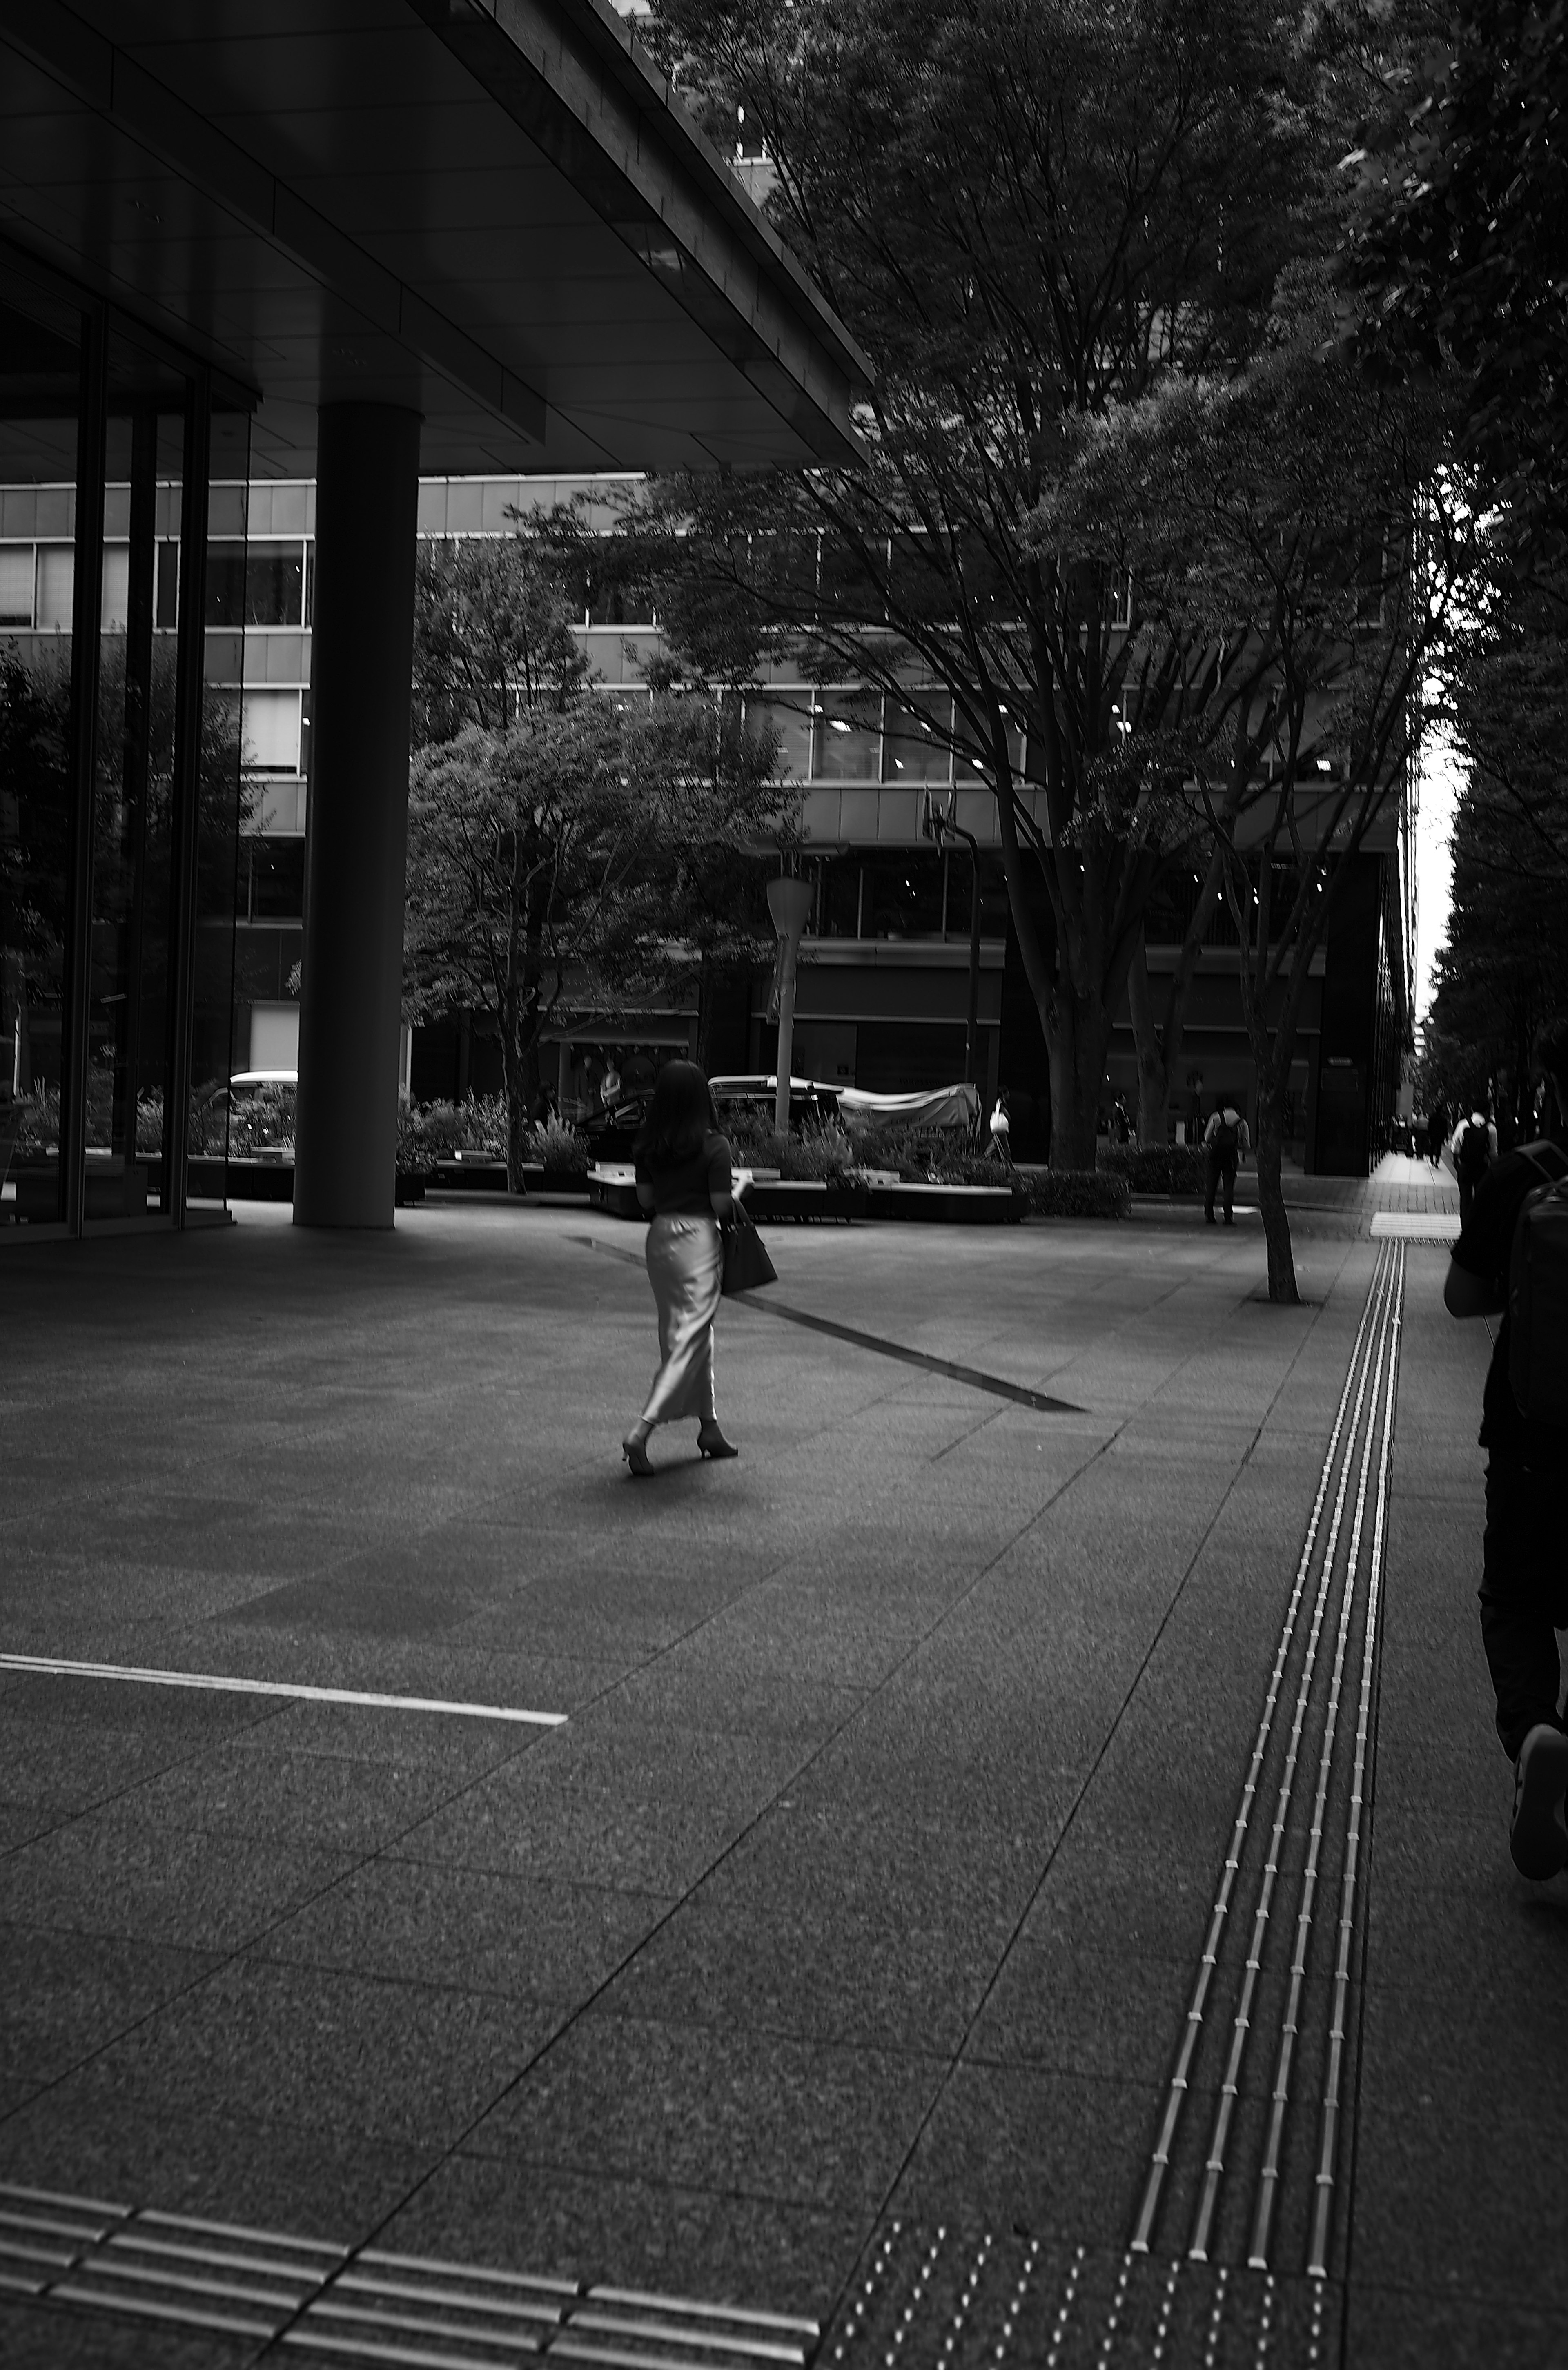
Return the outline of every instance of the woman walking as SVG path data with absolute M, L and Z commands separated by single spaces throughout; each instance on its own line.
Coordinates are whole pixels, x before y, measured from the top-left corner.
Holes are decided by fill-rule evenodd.
M 623 1443 L 623 1455 L 635 1478 L 652 1472 L 645 1444 L 654 1425 L 688 1417 L 698 1418 L 698 1447 L 704 1458 L 730 1458 L 739 1454 L 718 1425 L 714 1392 L 714 1322 L 721 1296 L 723 1264 L 721 1227 L 732 1216 L 732 1150 L 722 1133 L 706 1076 L 694 1063 L 673 1060 L 658 1076 L 647 1119 L 634 1143 L 639 1204 L 651 1214 L 645 1257 L 658 1313 L 661 1363 L 642 1414 Z

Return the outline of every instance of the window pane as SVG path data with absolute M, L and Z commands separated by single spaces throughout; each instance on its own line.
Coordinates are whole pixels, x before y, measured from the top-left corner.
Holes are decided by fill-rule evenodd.
M 251 887 L 250 912 L 253 918 L 302 918 L 306 844 L 303 837 L 273 839 L 258 838 L 250 841 Z
M 909 850 L 865 863 L 861 926 L 862 935 L 884 939 L 940 935 L 942 924 L 942 858 L 936 850 Z
M 951 761 L 949 739 L 952 713 L 951 703 L 944 695 L 913 695 L 914 712 L 889 705 L 882 772 L 882 780 L 909 786 L 920 784 L 947 784 L 951 778 Z
M 244 761 L 248 768 L 259 771 L 296 773 L 299 769 L 300 747 L 300 695 L 297 691 L 246 689 L 243 701 Z
M 303 618 L 304 576 L 304 548 L 302 544 L 253 543 L 249 546 L 246 577 L 246 622 L 252 626 L 300 626 Z
M 850 693 L 826 691 L 821 695 L 817 719 L 816 776 L 822 779 L 876 781 L 880 768 L 881 694 L 868 691 Z
M 40 546 L 38 555 L 38 597 L 37 624 L 39 630 L 70 634 L 72 627 L 74 597 L 75 553 L 72 545 Z
M 111 336 L 108 362 L 106 537 L 103 546 L 93 854 L 86 1206 L 87 1221 L 145 1214 L 163 1141 L 172 872 L 177 650 L 173 636 L 156 633 L 157 520 L 178 500 L 183 448 L 184 380 Z
M 746 699 L 745 719 L 747 731 L 759 737 L 771 732 L 778 744 L 776 778 L 782 780 L 803 780 L 810 777 L 812 721 L 810 708 L 813 696 L 807 689 L 767 699 Z
M 34 546 L 29 545 L 0 546 L 0 626 L 30 627 L 32 624 L 35 564 Z
M 819 868 L 819 891 L 811 926 L 816 935 L 824 937 L 855 937 L 859 925 L 859 879 L 860 868 L 859 857 L 843 857 L 824 859 Z
M 129 616 L 130 547 L 123 544 L 106 544 L 103 550 L 102 571 L 101 630 L 107 634 L 124 634 Z
M 56 1219 L 61 1214 L 61 1084 L 71 812 L 72 546 L 69 541 L 39 549 L 36 578 L 33 548 L 39 535 L 70 536 L 74 524 L 79 361 L 75 316 L 62 307 L 52 327 L 0 301 L 0 474 L 9 535 L 0 601 L 6 630 L 0 638 L 0 1225 Z M 42 594 L 35 627 L 34 583 Z
M 247 561 L 245 542 L 213 540 L 208 545 L 206 624 L 210 627 L 238 628 L 244 623 Z

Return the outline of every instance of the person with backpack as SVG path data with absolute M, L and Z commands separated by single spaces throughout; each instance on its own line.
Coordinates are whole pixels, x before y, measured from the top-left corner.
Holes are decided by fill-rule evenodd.
M 1217 1190 L 1223 1185 L 1224 1222 L 1227 1226 L 1233 1225 L 1234 1191 L 1239 1163 L 1251 1147 L 1247 1123 L 1235 1106 L 1219 1098 L 1204 1134 L 1205 1179 L 1205 1224 L 1216 1225 L 1215 1205 Z
M 1461 1230 L 1468 1224 L 1474 1203 L 1475 1192 L 1496 1154 L 1496 1140 L 1483 1114 L 1475 1110 L 1467 1118 L 1461 1118 L 1451 1143 L 1456 1177 L 1459 1186 Z
M 1457 1318 L 1501 1314 L 1484 1388 L 1480 1443 L 1487 1451 L 1481 1628 L 1496 1700 L 1496 1733 L 1516 1768 L 1510 1855 L 1522 1874 L 1540 1882 L 1568 1867 L 1564 1796 L 1568 1789 L 1568 1734 L 1560 1703 L 1562 1677 L 1556 1631 L 1568 1626 L 1568 1560 L 1562 1551 L 1562 1477 L 1568 1448 L 1568 1020 L 1566 1016 L 1540 1030 L 1534 1050 L 1556 1105 L 1548 1136 L 1502 1156 L 1484 1172 L 1452 1253 L 1444 1304 Z

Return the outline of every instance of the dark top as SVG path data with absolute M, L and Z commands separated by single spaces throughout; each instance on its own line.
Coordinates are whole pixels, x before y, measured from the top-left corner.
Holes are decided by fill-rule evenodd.
M 655 1215 L 713 1215 L 712 1196 L 731 1193 L 732 1159 L 729 1140 L 720 1133 L 708 1133 L 698 1152 L 686 1160 L 670 1167 L 651 1168 L 643 1156 L 636 1162 L 637 1182 L 652 1186 Z
M 1562 1445 L 1561 1428 L 1527 1421 L 1520 1411 L 1509 1380 L 1510 1330 L 1506 1294 L 1514 1237 L 1520 1211 L 1528 1195 L 1548 1181 L 1548 1176 L 1568 1172 L 1568 1157 L 1553 1144 L 1540 1144 L 1528 1148 L 1541 1156 L 1541 1167 L 1522 1148 L 1496 1158 L 1477 1188 L 1470 1216 L 1452 1248 L 1456 1264 L 1492 1283 L 1503 1300 L 1503 1311 L 1484 1387 L 1480 1444 L 1530 1464 L 1561 1459 Z

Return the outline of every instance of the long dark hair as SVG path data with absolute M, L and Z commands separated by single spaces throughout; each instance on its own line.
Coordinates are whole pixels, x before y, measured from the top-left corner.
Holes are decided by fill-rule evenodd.
M 651 1169 L 674 1167 L 696 1156 L 709 1133 L 720 1132 L 719 1118 L 708 1079 L 697 1064 L 681 1059 L 669 1062 L 659 1074 L 647 1117 L 634 1142 L 636 1160 Z

